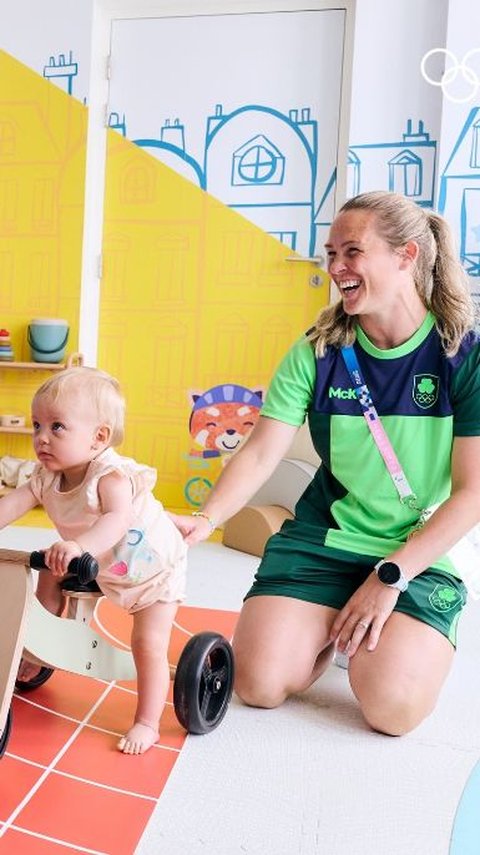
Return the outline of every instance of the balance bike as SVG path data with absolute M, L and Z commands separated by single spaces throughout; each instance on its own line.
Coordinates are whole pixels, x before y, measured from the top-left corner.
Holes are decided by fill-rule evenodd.
M 3 582 L 0 603 L 0 759 L 5 752 L 12 727 L 11 699 L 14 691 L 31 691 L 44 683 L 58 669 L 111 682 L 136 680 L 136 670 L 131 652 L 117 647 L 90 627 L 97 599 L 103 596 L 95 580 L 99 568 L 96 560 L 87 553 L 70 561 L 68 574 L 62 579 L 62 590 L 67 598 L 66 618 L 54 616 L 41 605 L 35 596 L 32 569 L 44 570 L 43 553 L 0 549 L 0 577 Z M 212 731 L 219 725 L 226 713 L 233 689 L 234 664 L 231 646 L 224 637 L 214 632 L 203 632 L 193 636 L 187 643 L 176 666 L 170 666 L 175 712 L 180 724 L 191 734 L 204 734 Z M 16 677 L 22 656 L 41 667 L 40 674 L 28 682 L 19 681 Z

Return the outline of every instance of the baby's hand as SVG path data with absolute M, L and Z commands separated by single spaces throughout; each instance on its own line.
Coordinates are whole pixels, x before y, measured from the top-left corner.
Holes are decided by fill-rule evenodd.
M 45 551 L 45 563 L 52 573 L 53 576 L 63 576 L 67 573 L 69 563 L 73 558 L 81 556 L 83 553 L 79 545 L 74 541 L 58 541 Z

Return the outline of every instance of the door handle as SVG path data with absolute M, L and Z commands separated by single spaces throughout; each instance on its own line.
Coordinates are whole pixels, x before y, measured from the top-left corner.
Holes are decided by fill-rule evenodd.
M 305 262 L 317 264 L 318 266 L 322 266 L 325 264 L 325 260 L 324 256 L 319 255 L 317 256 L 308 257 L 300 256 L 288 256 L 284 259 L 287 261 L 294 262 Z
M 325 258 L 319 254 L 318 256 L 310 256 L 306 257 L 302 256 L 288 256 L 284 259 L 289 262 L 305 262 L 313 264 L 320 268 L 324 268 Z M 323 283 L 323 279 L 321 275 L 316 273 L 310 276 L 309 283 L 311 287 L 316 288 L 320 287 Z

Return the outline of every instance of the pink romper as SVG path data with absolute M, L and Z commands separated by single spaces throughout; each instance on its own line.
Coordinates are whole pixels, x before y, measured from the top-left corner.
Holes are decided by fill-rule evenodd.
M 99 562 L 99 573 L 96 581 L 104 594 L 115 603 L 131 613 L 147 607 L 157 602 L 169 603 L 183 600 L 185 596 L 187 546 L 160 502 L 151 493 L 156 481 L 156 470 L 121 456 L 109 447 L 91 462 L 83 482 L 67 493 L 59 490 L 61 473 L 52 473 L 37 463 L 29 482 L 34 496 L 44 508 L 63 540 L 75 540 L 90 529 L 102 514 L 98 492 L 98 483 L 101 477 L 111 472 L 118 472 L 128 477 L 132 485 L 134 517 L 126 534 L 114 548 L 96 557 Z

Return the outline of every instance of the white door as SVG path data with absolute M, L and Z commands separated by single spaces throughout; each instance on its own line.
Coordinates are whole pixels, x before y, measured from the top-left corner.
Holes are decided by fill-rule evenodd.
M 334 212 L 339 138 L 346 10 L 336 9 L 294 10 L 113 20 L 111 34 L 111 73 L 109 99 L 109 124 L 150 153 L 304 256 L 320 254 L 326 225 Z
M 326 278 L 310 259 L 321 255 L 325 234 L 345 187 L 347 126 L 344 105 L 348 101 L 347 16 L 346 8 L 325 9 L 325 2 L 312 2 L 310 10 L 303 10 L 291 0 L 247 5 L 212 2 L 182 3 L 154 3 L 158 14 L 136 16 L 137 6 L 109 19 L 110 63 L 107 148 L 102 251 L 104 262 L 100 293 L 98 363 L 121 379 L 128 399 L 127 453 L 158 468 L 161 499 L 170 507 L 199 506 L 228 456 L 253 426 L 274 366 L 291 342 L 308 327 L 329 297 Z

